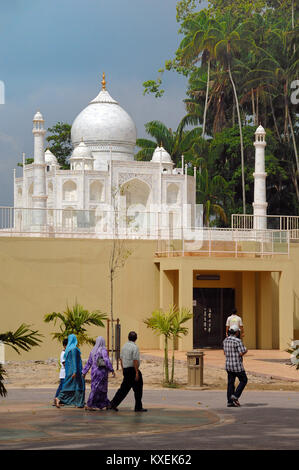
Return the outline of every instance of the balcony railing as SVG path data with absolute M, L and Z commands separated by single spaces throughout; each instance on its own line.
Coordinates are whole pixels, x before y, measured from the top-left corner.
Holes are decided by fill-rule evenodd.
M 262 223 L 264 223 L 266 229 L 276 230 L 283 231 L 288 231 L 291 241 L 299 240 L 299 216 L 294 216 L 272 215 L 261 216 L 242 214 L 232 214 L 231 221 L 231 227 L 234 229 L 249 230 L 253 229 L 257 226 L 261 226 Z
M 0 236 L 27 237 L 80 238 L 111 239 L 115 238 L 157 240 L 156 256 L 223 256 L 236 257 L 247 256 L 261 257 L 277 255 L 289 255 L 291 235 L 295 236 L 294 230 L 274 229 L 259 230 L 254 228 L 253 216 L 233 216 L 233 222 L 237 227 L 223 229 L 194 227 L 190 221 L 185 219 L 182 211 L 156 212 L 122 210 L 118 211 L 106 211 L 99 208 L 90 210 L 60 209 L 49 208 L 45 209 L 0 207 Z
M 157 240 L 156 257 L 163 257 L 190 256 L 210 256 L 233 257 L 253 257 L 257 258 L 264 257 L 271 257 L 275 255 L 285 255 L 289 256 L 290 244 L 289 232 L 276 230 L 243 230 L 210 228 L 192 229 L 188 229 L 184 228 L 181 232 L 174 231 L 171 238 L 166 240 L 161 238 Z

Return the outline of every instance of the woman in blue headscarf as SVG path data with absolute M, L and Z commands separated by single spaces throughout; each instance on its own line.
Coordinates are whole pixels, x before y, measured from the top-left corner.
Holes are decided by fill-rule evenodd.
M 91 367 L 91 391 L 87 403 L 86 409 L 90 410 L 106 408 L 109 407 L 110 403 L 107 396 L 108 388 L 108 372 L 112 372 L 113 377 L 116 377 L 105 346 L 105 339 L 101 336 L 97 338 L 96 343 L 89 356 L 89 358 L 82 372 L 84 378 Z M 99 365 L 98 360 L 101 357 L 104 361 L 104 365 Z
M 55 405 L 59 408 L 61 404 L 79 407 L 80 408 L 84 407 L 85 399 L 85 382 L 82 373 L 82 366 L 81 353 L 77 345 L 77 337 L 73 334 L 68 335 L 68 343 L 65 352 L 65 380 L 61 391 L 55 399 Z

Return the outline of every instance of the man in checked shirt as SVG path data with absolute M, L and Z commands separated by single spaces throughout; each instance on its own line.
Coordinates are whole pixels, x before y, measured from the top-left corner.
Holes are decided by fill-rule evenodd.
M 226 362 L 225 366 L 228 375 L 227 392 L 228 407 L 233 407 L 240 406 L 239 399 L 247 383 L 247 376 L 243 364 L 243 357 L 247 352 L 247 350 L 242 341 L 242 340 L 237 337 L 239 330 L 238 326 L 232 325 L 228 332 L 228 336 L 224 339 L 223 344 L 224 353 L 226 358 Z M 235 379 L 239 378 L 239 385 L 235 390 Z

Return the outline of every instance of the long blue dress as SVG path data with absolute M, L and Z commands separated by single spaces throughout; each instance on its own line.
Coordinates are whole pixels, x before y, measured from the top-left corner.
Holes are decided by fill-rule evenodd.
M 107 396 L 108 388 L 108 371 L 113 372 L 113 368 L 108 355 L 107 349 L 103 347 L 99 353 L 94 356 L 90 352 L 89 358 L 84 368 L 82 373 L 85 375 L 91 367 L 91 391 L 87 402 L 87 406 L 91 408 L 97 408 L 101 409 L 110 405 L 110 402 Z M 97 364 L 97 360 L 100 354 L 101 354 L 107 366 L 105 367 L 98 368 Z
M 65 370 L 66 376 L 63 385 L 62 389 L 57 398 L 61 403 L 66 405 L 80 407 L 84 407 L 85 399 L 85 382 L 82 376 L 82 363 L 80 350 L 76 347 L 69 351 L 65 358 Z M 76 372 L 76 377 L 72 379 L 72 375 Z

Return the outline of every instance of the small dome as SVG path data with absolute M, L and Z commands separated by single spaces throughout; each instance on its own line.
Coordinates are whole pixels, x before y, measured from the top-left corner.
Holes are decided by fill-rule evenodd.
M 162 147 L 157 147 L 154 152 L 152 158 L 151 162 L 164 163 L 173 163 L 170 154 Z
M 74 148 L 71 159 L 93 159 L 93 157 L 90 149 L 86 145 L 82 139 L 80 143 L 75 149 Z
M 259 133 L 257 134 L 265 134 L 265 130 L 261 125 L 256 129 L 255 134 Z
M 33 121 L 44 121 L 42 114 L 41 115 L 40 111 L 36 111 L 38 112 L 34 115 Z
M 59 163 L 57 161 L 57 159 L 53 153 L 48 149 L 47 149 L 45 153 L 45 163 L 49 165 L 55 164 Z

